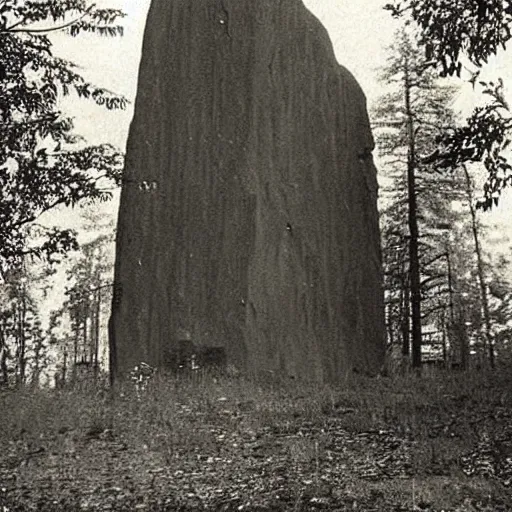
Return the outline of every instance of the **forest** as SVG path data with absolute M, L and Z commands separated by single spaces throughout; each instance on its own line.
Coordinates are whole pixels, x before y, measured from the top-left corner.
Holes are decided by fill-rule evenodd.
M 501 77 L 481 78 L 490 60 L 505 52 L 512 33 L 511 2 L 408 0 L 381 6 L 400 25 L 379 71 L 380 98 L 367 106 L 374 141 L 373 158 L 377 170 L 382 332 L 366 344 L 365 337 L 379 327 L 379 318 L 358 319 L 344 353 L 351 364 L 324 363 L 339 356 L 325 339 L 326 352 L 312 360 L 308 351 L 261 374 L 261 367 L 273 360 L 270 335 L 256 376 L 230 358 L 231 351 L 208 342 L 195 345 L 190 327 L 180 329 L 169 367 L 145 347 L 132 358 L 123 355 L 122 336 L 113 343 L 113 312 L 127 292 L 120 285 L 120 232 L 117 210 L 121 193 L 121 214 L 148 222 L 138 202 L 126 207 L 127 189 L 150 198 L 163 193 L 158 179 L 132 180 L 133 155 L 108 142 L 94 146 L 76 132 L 74 117 L 62 107 L 69 98 L 85 100 L 109 111 L 126 110 L 133 100 L 90 81 L 79 66 L 56 53 L 53 36 L 123 38 L 126 15 L 121 9 L 97 6 L 85 0 L 0 0 L 0 381 L 0 505 L 3 511 L 129 510 L 234 511 L 512 511 L 512 232 L 498 228 L 489 220 L 494 210 L 510 202 L 512 121 L 507 84 Z M 244 34 L 235 26 L 239 10 L 218 0 L 222 33 L 213 36 L 228 54 Z M 308 326 L 333 321 L 330 301 L 325 313 L 317 303 L 330 293 L 315 288 L 300 304 Z M 340 304 L 351 294 L 359 317 L 368 312 L 356 304 L 367 299 L 348 283 Z M 283 223 L 290 245 L 302 235 L 296 220 Z M 285 58 L 278 51 L 267 68 L 273 81 Z M 323 243 L 307 241 L 292 258 L 316 245 L 330 251 L 335 242 Z M 458 102 L 469 85 L 476 102 L 460 108 Z M 257 317 L 253 303 L 241 294 L 240 305 Z M 209 327 L 200 336 L 217 336 L 225 331 Z M 147 96 L 138 92 L 135 120 Z M 278 280 L 263 267 L 258 279 Z M 191 313 L 175 302 L 170 306 L 185 316 Z M 201 216 L 200 222 L 215 222 L 212 212 Z M 304 371 L 304 363 L 328 368 Z M 137 281 L 133 294 L 146 294 Z M 310 280 L 309 266 L 299 279 Z M 226 312 L 206 310 L 214 318 Z M 347 229 L 335 220 L 337 233 Z M 164 109 L 153 97 L 148 104 Z M 283 318 L 293 309 L 277 310 Z M 203 275 L 223 271 L 221 265 Z M 201 273 L 202 262 L 190 267 Z M 260 353 L 249 344 L 251 357 Z M 278 350 L 293 351 L 293 343 Z

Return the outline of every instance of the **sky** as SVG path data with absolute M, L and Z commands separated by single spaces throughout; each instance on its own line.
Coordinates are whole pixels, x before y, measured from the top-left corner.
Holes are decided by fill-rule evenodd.
M 376 79 L 377 68 L 385 61 L 385 47 L 390 44 L 396 24 L 388 13 L 381 8 L 385 0 L 305 0 L 305 4 L 320 20 L 329 31 L 338 60 L 353 73 L 371 100 L 376 98 L 379 88 Z M 83 72 L 91 81 L 134 99 L 136 93 L 137 79 L 145 20 L 150 0 L 102 0 L 96 4 L 120 8 L 128 15 L 123 22 L 126 34 L 122 38 L 108 39 L 89 36 L 72 39 L 63 35 L 56 38 L 56 48 L 59 54 L 79 64 Z M 131 107 L 125 112 L 107 113 L 102 109 L 70 100 L 65 106 L 76 113 L 76 128 L 91 142 L 105 142 L 106 138 L 120 147 L 124 146 L 132 113 Z
M 369 107 L 377 101 L 383 89 L 377 78 L 379 69 L 386 61 L 386 48 L 390 45 L 398 24 L 382 6 L 389 0 L 303 0 L 307 7 L 315 14 L 328 30 L 338 61 L 352 72 L 366 93 Z M 133 102 L 136 96 L 137 78 L 145 20 L 150 0 L 97 0 L 96 5 L 120 8 L 128 15 L 123 21 L 125 36 L 113 39 L 87 35 L 73 39 L 61 33 L 54 38 L 56 53 L 77 63 L 85 77 L 97 84 L 124 95 Z M 63 108 L 75 117 L 76 130 L 92 144 L 109 142 L 124 150 L 133 110 L 133 103 L 125 111 L 109 112 L 88 102 L 78 101 L 74 98 L 69 98 L 63 102 Z M 512 91 L 512 52 L 508 51 L 492 60 L 482 73 L 484 79 L 502 77 Z M 506 193 L 499 207 L 485 218 L 489 224 L 497 223 L 496 235 L 510 230 L 512 215 L 512 193 Z M 461 87 L 455 107 L 468 114 L 477 98 L 470 85 L 466 84 Z M 510 91 L 508 95 L 512 104 L 512 95 Z

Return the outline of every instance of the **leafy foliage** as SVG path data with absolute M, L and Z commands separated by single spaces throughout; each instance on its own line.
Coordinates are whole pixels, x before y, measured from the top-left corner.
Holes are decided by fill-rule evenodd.
M 57 30 L 67 29 L 71 35 L 75 36 L 82 32 L 89 32 L 112 36 L 123 34 L 123 27 L 115 24 L 119 18 L 125 16 L 122 11 L 115 9 L 99 9 L 85 0 L 4 0 L 0 4 L 0 33 L 45 33 Z M 61 24 L 53 24 L 43 27 L 37 24 L 41 22 L 52 22 Z
M 57 29 L 66 30 L 73 36 L 85 31 L 108 35 L 122 34 L 122 28 L 114 24 L 123 14 L 119 11 L 110 9 L 96 9 L 82 0 L 51 0 L 35 1 L 5 0 L 0 2 L 0 141 L 0 270 L 3 274 L 18 263 L 28 254 L 49 259 L 76 247 L 76 234 L 70 229 L 48 229 L 34 223 L 44 213 L 60 205 L 73 206 L 84 201 L 103 201 L 110 198 L 112 187 L 120 183 L 122 155 L 109 144 L 86 148 L 83 141 L 73 133 L 73 121 L 59 110 L 59 97 L 73 92 L 109 109 L 118 109 L 126 107 L 127 99 L 89 83 L 78 73 L 75 64 L 54 55 L 51 41 L 47 33 Z M 28 239 L 37 240 L 30 246 Z
M 382 96 L 374 110 L 376 140 L 381 160 L 381 172 L 387 183 L 383 188 L 382 198 L 385 205 L 381 213 L 387 316 L 388 338 L 391 343 L 401 344 L 404 355 L 409 354 L 409 321 L 411 306 L 410 257 L 409 253 L 410 235 L 407 219 L 411 207 L 408 172 L 411 138 L 410 122 L 413 124 L 413 140 L 416 156 L 414 164 L 414 193 L 416 197 L 416 214 L 419 231 L 419 252 L 421 308 L 421 320 L 424 325 L 437 325 L 440 333 L 445 329 L 450 303 L 450 282 L 446 255 L 449 249 L 449 232 L 458 217 L 451 205 L 462 196 L 461 183 L 456 174 L 441 175 L 426 157 L 436 150 L 436 139 L 446 128 L 454 125 L 454 116 L 449 107 L 454 89 L 442 84 L 434 70 L 425 65 L 425 61 L 410 35 L 402 32 L 397 35 L 394 45 L 390 48 L 388 62 L 382 73 L 382 84 L 392 84 L 392 88 Z M 406 93 L 410 99 L 410 112 L 405 107 Z
M 93 236 L 89 241 L 81 244 L 79 252 L 75 253 L 70 259 L 66 272 L 67 282 L 64 301 L 61 307 L 51 312 L 50 336 L 55 346 L 56 363 L 53 369 L 60 386 L 76 378 L 77 364 L 92 371 L 96 376 L 100 369 L 107 370 L 108 366 L 106 359 L 107 337 L 107 320 L 112 297 L 112 287 L 114 244 L 114 230 L 113 220 L 100 211 L 88 207 L 81 215 L 85 221 L 84 231 Z
M 439 148 L 436 157 L 435 165 L 442 171 L 451 170 L 469 163 L 483 162 L 489 176 L 484 186 L 484 197 L 477 204 L 486 211 L 498 203 L 500 192 L 506 186 L 512 184 L 512 166 L 504 155 L 510 144 L 510 130 L 512 126 L 512 120 L 508 104 L 503 95 L 503 83 L 501 79 L 497 83 L 491 82 L 479 82 L 484 88 L 483 92 L 491 98 L 490 102 L 475 109 L 464 125 L 445 132 L 438 139 Z
M 12 387 L 27 384 L 39 385 L 39 380 L 41 372 L 47 364 L 49 358 L 47 341 L 42 324 L 37 299 L 31 291 L 29 282 L 33 282 L 42 277 L 23 269 L 17 269 L 16 273 L 11 272 L 8 284 L 3 286 L 0 302 L 0 387 Z
M 440 67 L 443 76 L 454 75 L 460 76 L 462 65 L 460 61 L 462 54 L 466 55 L 473 64 L 479 67 L 484 63 L 501 48 L 505 48 L 507 43 L 512 37 L 511 29 L 512 21 L 512 3 L 508 0 L 405 0 L 386 5 L 386 9 L 390 10 L 394 17 L 399 17 L 407 13 L 420 28 L 422 33 L 420 44 L 425 50 L 426 59 Z
M 394 2 L 385 6 L 396 17 L 407 15 L 420 29 L 419 45 L 423 48 L 427 65 L 439 69 L 442 76 L 461 76 L 464 55 L 475 67 L 480 68 L 501 49 L 505 49 L 512 36 L 512 2 L 508 0 L 407 0 Z M 478 85 L 489 98 L 489 102 L 483 106 L 476 107 L 464 126 L 439 136 L 438 168 L 450 171 L 465 163 L 482 162 L 489 174 L 484 189 L 484 199 L 477 205 L 485 210 L 497 205 L 501 191 L 512 182 L 512 168 L 507 160 L 505 150 L 508 146 L 512 124 L 512 114 L 503 94 L 504 84 L 499 78 L 496 83 L 479 81 Z M 481 69 L 477 69 L 469 80 L 475 86 Z

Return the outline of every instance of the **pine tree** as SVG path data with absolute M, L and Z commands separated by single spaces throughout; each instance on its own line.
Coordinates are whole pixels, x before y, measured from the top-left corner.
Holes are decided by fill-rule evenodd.
M 511 263 L 509 257 L 502 255 L 495 262 L 488 274 L 489 308 L 492 328 L 492 339 L 496 362 L 497 366 L 501 361 L 510 362 L 512 358 L 512 351 L 510 345 L 512 338 L 512 281 L 510 277 L 510 267 Z
M 476 263 L 476 274 L 480 295 L 480 301 L 483 319 L 484 328 L 482 333 L 485 342 L 484 344 L 488 352 L 488 358 L 491 369 L 495 367 L 495 360 L 494 343 L 492 333 L 491 319 L 487 286 L 485 272 L 481 242 L 481 231 L 474 196 L 474 184 L 466 165 L 462 164 L 460 168 L 464 176 L 466 199 L 470 214 L 470 225 Z
M 448 231 L 455 220 L 451 203 L 461 195 L 459 182 L 454 175 L 440 176 L 429 163 L 429 156 L 436 147 L 436 136 L 448 126 L 453 126 L 454 120 L 448 105 L 453 92 L 451 88 L 439 84 L 435 73 L 426 66 L 410 36 L 402 30 L 391 49 L 388 63 L 382 74 L 382 82 L 393 85 L 393 90 L 382 97 L 374 113 L 377 129 L 377 141 L 389 186 L 384 188 L 384 202 L 388 204 L 383 211 L 384 258 L 388 265 L 386 269 L 387 282 L 391 285 L 387 294 L 399 319 L 388 318 L 388 324 L 394 320 L 401 335 L 404 356 L 409 354 L 409 323 L 412 328 L 412 367 L 421 367 L 422 325 L 433 316 L 449 307 L 451 288 L 449 265 Z M 440 295 L 444 299 L 439 303 Z
M 11 276 L 10 282 L 3 287 L 3 294 L 0 311 L 0 387 L 15 386 L 22 386 L 29 383 L 38 385 L 40 375 L 46 364 L 48 357 L 47 349 L 48 345 L 45 338 L 37 298 L 34 294 L 30 284 L 40 279 L 40 275 L 33 269 L 21 267 Z
M 89 367 L 96 376 L 101 368 L 106 369 L 106 359 L 101 356 L 107 345 L 107 317 L 112 298 L 112 291 L 114 244 L 114 230 L 113 220 L 98 212 L 87 210 L 82 213 L 85 220 L 84 232 L 93 236 L 90 240 L 81 244 L 79 252 L 75 254 L 66 272 L 67 277 L 66 298 L 62 306 L 51 314 L 50 336 L 58 354 L 58 371 L 61 383 L 74 376 L 77 366 Z

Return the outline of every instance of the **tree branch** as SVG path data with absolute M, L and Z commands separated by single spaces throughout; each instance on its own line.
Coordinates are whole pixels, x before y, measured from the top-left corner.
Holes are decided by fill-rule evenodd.
M 64 203 L 64 199 L 60 198 L 55 200 L 54 202 L 41 209 L 41 211 L 14 223 L 8 225 L 10 229 L 17 228 L 26 224 L 34 221 L 38 218 L 44 213 L 54 208 L 60 204 Z
M 37 28 L 32 29 L 28 28 L 14 28 L 24 23 L 23 21 L 18 22 L 14 24 L 2 31 L 0 33 L 11 33 L 20 32 L 32 34 L 37 33 L 45 33 L 58 31 L 69 27 L 77 23 L 89 14 L 95 6 L 95 4 L 93 4 L 84 11 L 82 15 L 75 19 L 69 22 L 57 26 L 37 29 Z

